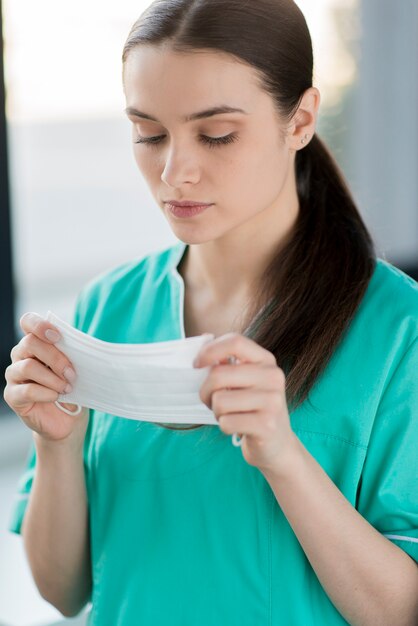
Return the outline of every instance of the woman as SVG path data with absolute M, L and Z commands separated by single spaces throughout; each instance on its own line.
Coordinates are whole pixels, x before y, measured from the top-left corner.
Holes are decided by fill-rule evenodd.
M 72 365 L 54 345 L 54 328 L 34 314 L 21 318 L 24 337 L 12 352 L 12 364 L 7 371 L 6 401 L 34 433 L 34 445 L 22 480 L 10 530 L 22 533 L 34 577 L 41 594 L 65 615 L 76 615 L 89 599 L 93 605 L 88 623 L 101 626 L 172 625 L 309 626 L 417 624 L 418 615 L 418 518 L 416 438 L 418 434 L 418 286 L 413 280 L 375 254 L 374 245 L 333 158 L 315 132 L 320 95 L 312 83 L 312 45 L 304 17 L 292 0 L 211 0 L 157 0 L 134 23 L 123 52 L 123 82 L 137 165 L 180 244 L 114 268 L 91 281 L 77 299 L 74 326 L 105 341 L 134 343 L 166 340 L 212 332 L 216 337 L 201 350 L 195 367 L 211 367 L 200 392 L 202 401 L 214 411 L 220 426 L 171 428 L 85 410 L 76 418 L 61 413 L 53 403 L 73 378 L 63 376 Z M 231 433 L 240 433 L 242 447 L 231 446 Z

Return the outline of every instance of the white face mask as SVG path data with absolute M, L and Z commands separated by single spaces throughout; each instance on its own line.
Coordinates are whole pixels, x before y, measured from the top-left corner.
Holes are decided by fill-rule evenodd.
M 208 334 L 176 340 L 143 344 L 126 344 L 105 342 L 76 329 L 48 310 L 46 319 L 58 328 L 62 338 L 54 344 L 72 363 L 77 375 L 70 394 L 60 394 L 55 404 L 66 413 L 77 415 L 83 406 L 124 418 L 164 423 L 199 424 L 218 424 L 214 414 L 200 399 L 199 390 L 210 368 L 193 368 L 193 361 L 204 344 L 214 339 L 214 334 Z M 79 404 L 78 411 L 72 412 L 61 406 L 60 402 Z

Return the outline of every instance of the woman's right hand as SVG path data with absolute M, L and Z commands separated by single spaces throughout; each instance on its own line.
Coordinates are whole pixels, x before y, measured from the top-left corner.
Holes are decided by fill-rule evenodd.
M 68 386 L 75 380 L 75 373 L 71 363 L 65 355 L 54 346 L 54 341 L 58 341 L 60 335 L 57 328 L 35 313 L 26 313 L 20 320 L 20 325 L 25 335 L 11 351 L 12 364 L 6 368 L 5 373 L 7 384 L 4 391 L 4 399 L 11 408 L 31 430 L 35 431 L 44 440 L 57 442 L 75 438 L 79 443 L 83 443 L 88 424 L 89 412 L 85 406 L 78 416 L 70 416 L 60 410 L 54 403 L 62 393 L 69 392 Z M 48 339 L 45 334 L 48 329 L 58 334 L 56 338 Z M 64 407 L 74 411 L 76 405 L 63 403 Z

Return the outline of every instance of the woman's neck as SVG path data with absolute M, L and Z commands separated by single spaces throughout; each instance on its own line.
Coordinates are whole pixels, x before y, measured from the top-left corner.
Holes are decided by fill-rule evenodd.
M 209 295 L 212 300 L 219 303 L 246 301 L 251 298 L 254 292 L 254 287 L 282 246 L 287 242 L 293 231 L 299 212 L 299 206 L 297 210 L 289 211 L 285 218 L 281 215 L 282 227 L 278 233 L 267 227 L 257 228 L 253 220 L 242 226 L 247 226 L 246 233 L 233 231 L 220 238 L 201 244 L 189 244 L 178 268 L 185 282 L 187 288 L 195 293 L 201 292 Z

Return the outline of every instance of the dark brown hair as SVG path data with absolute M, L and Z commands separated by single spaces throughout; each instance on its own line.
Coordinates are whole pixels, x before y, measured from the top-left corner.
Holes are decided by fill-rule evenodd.
M 363 221 L 338 165 L 316 133 L 306 147 L 297 152 L 295 163 L 300 212 L 292 235 L 267 267 L 259 282 L 248 319 L 254 320 L 245 334 L 274 354 L 278 364 L 286 374 L 286 397 L 293 410 L 304 401 L 344 335 L 364 295 L 375 267 L 376 255 L 373 241 Z M 124 64 L 131 49 L 141 44 L 156 45 L 165 42 L 175 53 L 211 50 L 230 54 L 254 68 L 261 87 L 272 97 L 281 120 L 288 121 L 294 115 L 306 90 L 312 86 L 313 66 L 312 42 L 304 16 L 293 0 L 155 0 L 133 26 L 124 47 L 122 60 Z M 261 315 L 255 314 L 263 307 Z

